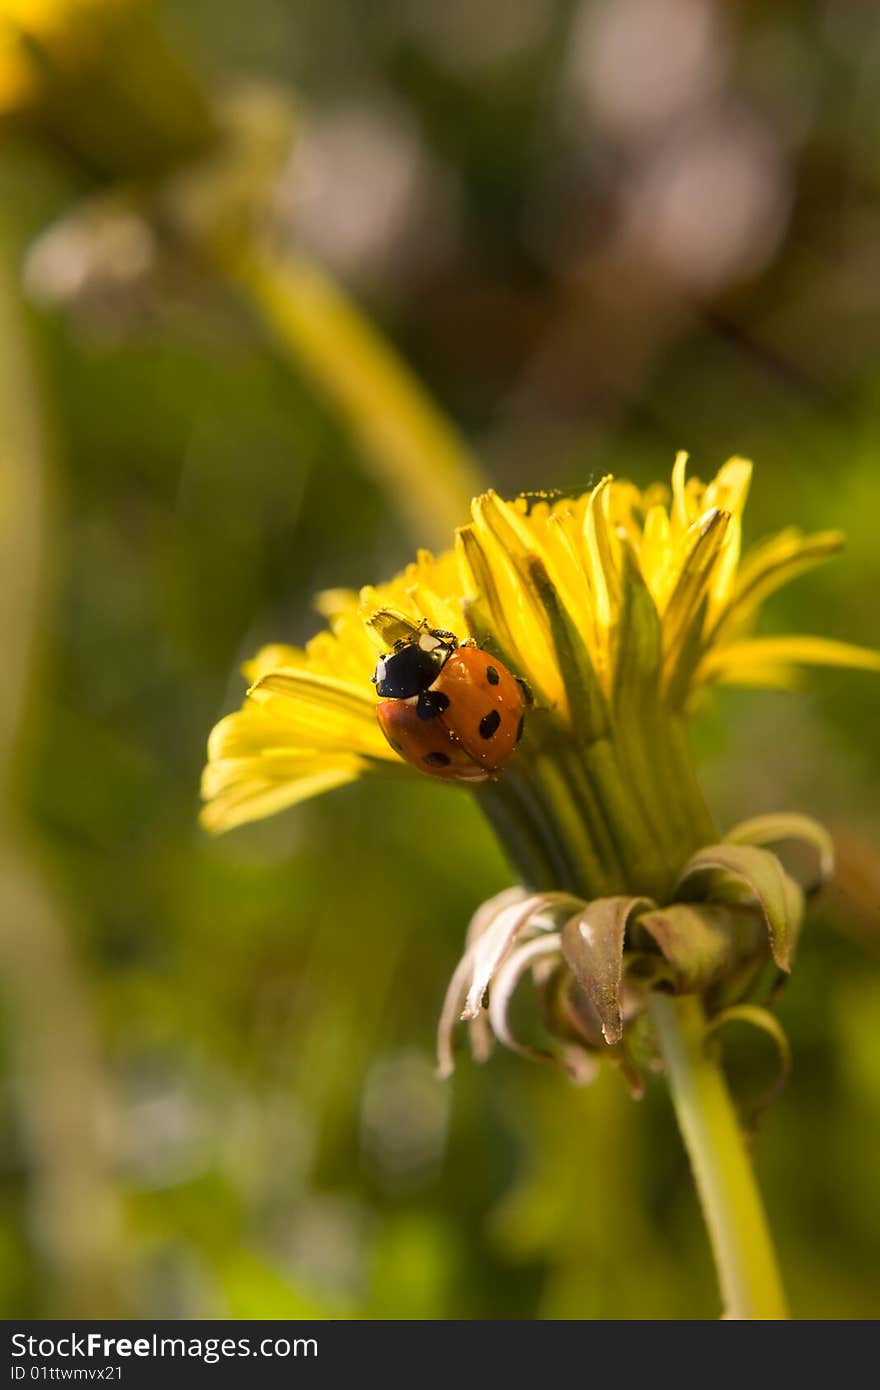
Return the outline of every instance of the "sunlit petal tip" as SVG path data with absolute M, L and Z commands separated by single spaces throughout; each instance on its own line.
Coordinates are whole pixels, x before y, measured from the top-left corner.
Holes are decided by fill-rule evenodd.
M 261 676 L 281 667 L 297 665 L 305 659 L 305 654 L 302 649 L 290 645 L 277 643 L 264 645 L 254 657 L 243 663 L 240 669 L 245 678 L 252 684 L 257 682 Z
M 597 626 L 606 636 L 612 629 L 620 596 L 620 581 L 615 554 L 615 545 L 620 551 L 620 542 L 609 525 L 606 505 L 612 478 L 608 474 L 592 489 L 584 517 L 584 539 L 586 544 L 590 583 L 594 601 Z
M 718 505 L 736 515 L 741 515 L 745 507 L 753 472 L 752 461 L 739 456 L 733 456 L 722 465 L 713 481 L 707 486 L 706 499 L 708 503 Z
M 748 483 L 752 476 L 754 465 L 752 460 L 740 455 L 733 455 L 721 467 L 716 480 L 724 486 L 730 486 L 733 482 Z
M 689 459 L 689 453 L 680 450 L 676 455 L 673 467 L 671 480 L 673 500 L 673 511 L 672 518 L 681 530 L 686 529 L 689 523 L 689 519 L 685 491 L 687 466 Z
M 472 524 L 478 527 L 485 525 L 485 512 L 498 498 L 498 494 L 491 488 L 478 495 L 472 500 L 471 509 Z
M 313 596 L 312 605 L 316 612 L 327 620 L 331 620 L 345 613 L 356 610 L 358 603 L 358 594 L 355 590 L 340 588 L 334 588 L 320 591 Z
M 212 771 L 211 764 L 227 755 L 227 749 L 230 738 L 234 737 L 242 718 L 241 712 L 236 712 L 222 718 L 211 730 L 207 742 L 207 752 L 208 762 L 202 773 L 202 787 Z

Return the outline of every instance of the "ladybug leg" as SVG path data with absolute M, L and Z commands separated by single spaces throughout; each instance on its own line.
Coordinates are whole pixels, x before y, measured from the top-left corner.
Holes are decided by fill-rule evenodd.
M 526 707 L 530 709 L 534 707 L 535 701 L 533 693 L 527 682 L 522 678 L 516 675 L 515 679 L 520 688 Z
M 449 631 L 438 629 L 430 629 L 431 634 L 439 639 L 453 643 L 458 646 L 458 640 L 455 634 Z

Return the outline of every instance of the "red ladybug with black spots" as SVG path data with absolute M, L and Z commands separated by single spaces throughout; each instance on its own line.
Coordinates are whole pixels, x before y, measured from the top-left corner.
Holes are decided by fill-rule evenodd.
M 460 644 L 452 633 L 423 627 L 395 645 L 393 652 L 380 658 L 372 678 L 381 700 L 377 707 L 377 720 L 389 744 L 404 760 L 433 776 L 447 780 L 478 782 L 496 778 L 514 751 L 522 734 L 526 703 L 525 687 L 502 663 L 472 643 Z

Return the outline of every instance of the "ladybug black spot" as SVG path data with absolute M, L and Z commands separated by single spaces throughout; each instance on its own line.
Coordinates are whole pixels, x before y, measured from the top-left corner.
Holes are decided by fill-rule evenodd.
M 449 707 L 450 701 L 448 696 L 441 691 L 427 690 L 419 695 L 416 708 L 418 719 L 428 721 L 439 716 Z
M 495 733 L 500 725 L 501 719 L 499 712 L 493 709 L 480 720 L 479 728 L 480 736 L 486 740 L 490 739 Z
M 444 767 L 449 765 L 451 761 L 450 757 L 446 754 L 437 750 L 424 756 L 423 761 L 426 765 L 433 767 Z
M 501 679 L 497 670 L 494 666 L 490 665 L 486 669 L 486 677 L 489 684 L 494 686 L 498 684 Z
M 403 754 L 403 746 L 396 740 L 391 739 L 389 742 L 392 749 L 399 754 Z
M 524 715 L 521 715 L 518 724 L 516 736 L 516 744 L 520 741 L 523 733 L 524 723 Z

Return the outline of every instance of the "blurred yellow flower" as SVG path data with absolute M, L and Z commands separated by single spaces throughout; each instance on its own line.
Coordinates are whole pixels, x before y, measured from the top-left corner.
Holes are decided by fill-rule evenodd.
M 0 0 L 0 114 L 13 112 L 31 105 L 41 91 L 47 68 L 74 69 L 91 54 L 96 34 L 100 33 L 100 23 L 105 17 L 151 5 L 154 0 Z
M 474 500 L 471 523 L 458 532 L 455 549 L 435 558 L 426 552 L 386 585 L 324 594 L 318 602 L 330 625 L 303 648 L 266 646 L 243 670 L 252 685 L 243 709 L 221 720 L 210 736 L 203 786 L 203 824 L 220 832 L 377 770 L 417 775 L 392 752 L 377 724 L 371 676 L 379 653 L 416 622 L 476 638 L 528 682 L 536 700 L 520 759 L 547 754 L 549 734 L 588 751 L 594 774 L 606 789 L 617 774 L 638 787 L 639 807 L 659 843 L 669 831 L 661 794 L 652 800 L 650 782 L 678 789 L 678 765 L 662 756 L 694 694 L 711 682 L 787 685 L 802 662 L 880 669 L 880 655 L 846 644 L 808 636 L 754 636 L 754 621 L 767 595 L 840 549 L 843 537 L 834 530 L 807 536 L 789 528 L 740 556 L 741 520 L 753 468 L 746 459 L 731 458 L 708 485 L 686 475 L 687 455 L 675 460 L 671 482 L 645 490 L 607 476 L 581 497 L 529 496 L 506 502 L 490 491 Z M 706 822 L 680 841 L 679 858 L 706 841 Z M 616 819 L 607 804 L 601 804 L 598 819 Z M 620 836 L 626 838 L 629 818 L 620 810 Z

